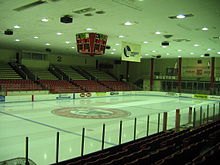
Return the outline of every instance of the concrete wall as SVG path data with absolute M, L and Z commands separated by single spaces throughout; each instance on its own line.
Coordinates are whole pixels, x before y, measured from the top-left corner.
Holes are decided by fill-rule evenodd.
M 55 64 L 70 65 L 87 66 L 95 66 L 96 62 L 96 61 L 95 57 L 92 57 L 88 55 L 84 55 L 83 57 L 83 55 L 79 56 L 69 55 L 53 54 L 49 54 L 48 56 L 48 60 L 49 60 L 51 64 Z
M 113 64 L 113 69 L 107 69 L 107 71 L 115 75 L 119 80 L 122 74 L 125 79 L 127 70 L 127 61 L 121 61 L 121 64 L 114 64 L 115 59 L 105 59 L 103 56 L 102 58 L 89 56 L 90 55 L 72 55 L 52 54 L 48 54 L 46 63 L 53 64 L 71 65 L 86 66 L 91 66 L 96 67 L 96 63 L 97 59 L 99 63 Z M 210 81 L 210 63 L 211 57 L 205 57 L 203 58 L 182 58 L 182 79 L 203 80 Z M 136 62 L 129 62 L 129 79 L 131 82 L 135 82 L 140 79 L 149 79 L 150 71 L 150 59 L 142 59 L 140 63 Z M 162 75 L 166 75 L 166 68 L 173 68 L 177 67 L 178 58 L 172 59 L 166 59 L 160 58 L 162 59 L 154 59 L 154 72 L 158 72 Z M 16 61 L 16 51 L 14 50 L 0 49 L 0 61 L 8 62 L 12 61 Z M 215 59 L 215 76 L 220 78 L 220 57 Z M 35 61 L 26 62 L 27 65 L 31 65 L 44 66 L 47 64 L 44 65 Z M 198 60 L 202 60 L 199 65 Z
M 11 62 L 16 61 L 16 51 L 14 50 L 4 49 L 0 49 L 0 61 L 5 62 Z

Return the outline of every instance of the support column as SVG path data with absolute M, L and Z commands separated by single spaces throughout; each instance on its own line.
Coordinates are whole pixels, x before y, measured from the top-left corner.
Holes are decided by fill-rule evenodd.
M 178 93 L 182 92 L 181 91 L 181 74 L 182 62 L 182 58 L 180 58 L 182 57 L 178 58 Z
M 214 94 L 214 76 L 215 62 L 215 57 L 211 57 L 211 67 L 210 80 L 210 94 Z
M 167 118 L 168 114 L 169 113 L 165 112 L 163 114 L 163 131 L 166 131 L 167 129 L 167 120 L 168 116 Z
M 126 77 L 127 83 L 129 80 L 129 64 L 130 64 L 128 60 L 127 62 L 126 73 Z
M 178 131 L 179 131 L 180 127 L 180 109 L 176 109 L 176 115 L 175 126 L 175 130 Z
M 150 91 L 152 91 L 153 87 L 154 71 L 154 60 L 155 59 L 151 58 L 150 69 Z

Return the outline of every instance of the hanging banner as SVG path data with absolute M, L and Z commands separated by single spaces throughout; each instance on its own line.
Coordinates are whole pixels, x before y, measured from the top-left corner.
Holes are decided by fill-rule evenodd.
M 122 60 L 125 61 L 140 62 L 141 60 L 141 45 L 132 43 L 124 42 L 122 42 Z

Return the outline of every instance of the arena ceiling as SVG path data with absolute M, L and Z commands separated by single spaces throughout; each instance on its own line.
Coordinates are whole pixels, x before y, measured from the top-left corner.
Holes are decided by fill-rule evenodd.
M 27 50 L 41 52 L 46 52 L 46 49 L 50 49 L 52 53 L 58 53 L 72 55 L 79 55 L 76 50 L 76 41 L 75 34 L 83 32 L 96 32 L 108 35 L 108 41 L 107 43 L 110 47 L 102 57 L 119 59 L 121 55 L 121 42 L 125 41 L 141 45 L 141 50 L 142 58 L 151 58 L 159 55 L 163 58 L 176 58 L 181 57 L 185 58 L 202 57 L 207 54 L 213 57 L 220 57 L 220 0 L 18 0 L 0 0 L 0 47 L 19 50 Z M 73 23 L 64 23 L 60 22 L 60 18 L 67 15 L 73 18 Z M 5 35 L 6 29 L 12 30 L 14 35 Z M 166 40 L 170 45 L 165 47 L 160 44 Z

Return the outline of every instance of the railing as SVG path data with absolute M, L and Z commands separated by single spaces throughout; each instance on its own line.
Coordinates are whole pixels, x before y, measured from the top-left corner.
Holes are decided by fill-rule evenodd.
M 184 93 L 192 93 L 205 94 L 209 94 L 210 92 L 210 82 L 204 81 L 199 82 L 197 81 L 181 81 L 181 92 Z M 161 80 L 162 86 L 162 91 L 171 92 L 177 92 L 178 90 L 178 84 L 177 80 Z M 220 93 L 220 82 L 215 82 L 214 85 L 214 92 L 212 92 L 216 95 L 219 95 Z
M 9 65 L 20 75 L 23 79 L 27 79 L 28 76 L 27 75 L 22 69 L 20 65 L 16 63 L 10 62 L 9 61 Z
M 75 67 L 71 66 L 71 68 L 78 72 L 79 74 L 83 76 L 89 80 L 96 80 L 96 77 L 87 72 L 86 70 L 80 67 Z
M 62 72 L 53 66 L 50 66 L 48 70 L 50 72 L 61 80 L 65 80 L 63 79 L 69 80 L 69 77 L 65 75 L 63 74 L 65 73 L 60 73 Z
M 207 104 L 200 106 L 190 107 L 187 109 L 177 109 L 172 111 L 146 115 L 138 115 L 134 117 L 129 117 L 129 115 L 121 120 L 117 118 L 113 121 L 109 121 L 105 119 L 97 124 L 91 121 L 93 120 L 88 121 L 89 124 L 80 128 L 74 126 L 67 130 L 57 127 L 47 124 L 45 130 L 28 136 L 24 140 L 26 147 L 22 150 L 24 144 L 18 143 L 24 138 L 23 135 L 2 139 L 2 144 L 15 143 L 16 147 L 16 150 L 7 146 L 7 150 L 12 152 L 10 156 L 20 156 L 24 155 L 27 165 L 30 158 L 38 164 L 48 164 L 58 162 L 76 157 L 82 156 L 89 153 L 101 150 L 147 136 L 163 131 L 174 129 L 177 131 L 189 127 L 196 127 L 220 119 L 220 102 L 213 102 L 213 104 Z M 30 120 L 33 124 L 34 129 L 40 129 L 44 123 L 33 121 Z M 5 114 L 11 116 L 6 112 L 0 112 Z M 43 141 L 39 140 L 44 137 Z M 59 122 L 59 117 L 56 122 Z M 24 150 L 26 154 L 23 154 Z M 40 160 L 36 159 L 40 157 Z
M 30 71 L 25 65 L 18 65 L 20 66 L 22 71 L 26 74 L 28 78 L 34 81 L 38 80 L 37 79 L 37 76 Z

